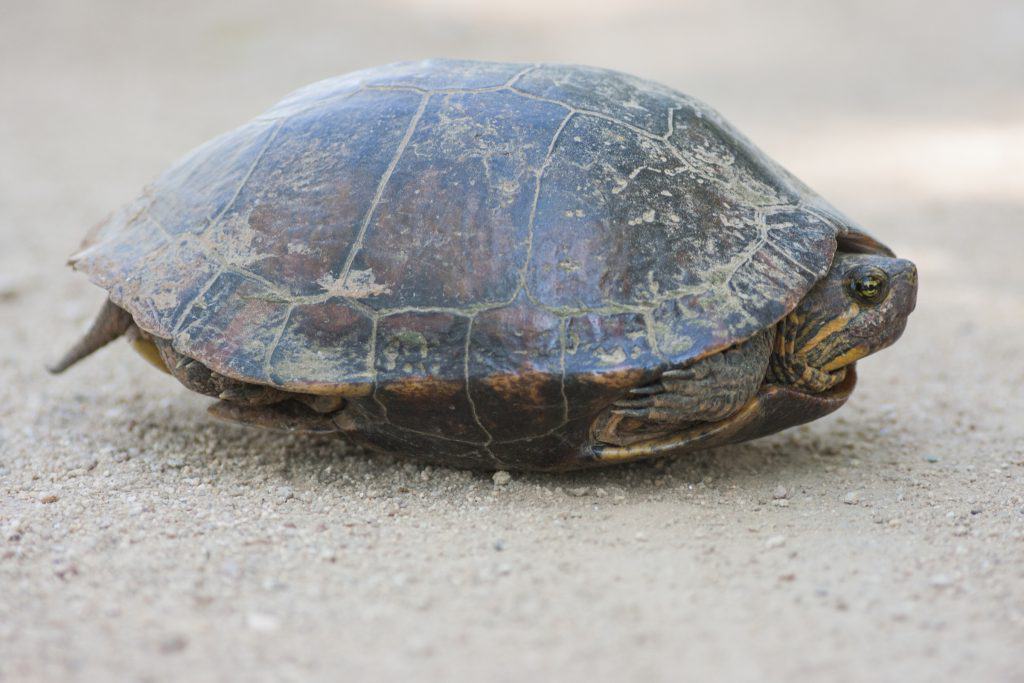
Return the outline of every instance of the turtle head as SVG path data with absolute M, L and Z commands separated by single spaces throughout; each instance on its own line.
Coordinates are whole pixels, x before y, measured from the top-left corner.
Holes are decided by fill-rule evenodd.
M 814 391 L 824 391 L 843 379 L 847 367 L 856 361 L 890 345 L 899 338 L 916 303 L 917 269 L 910 261 L 877 254 L 856 254 L 839 252 L 827 275 L 815 285 L 789 316 L 780 322 L 769 372 L 771 381 L 793 384 Z

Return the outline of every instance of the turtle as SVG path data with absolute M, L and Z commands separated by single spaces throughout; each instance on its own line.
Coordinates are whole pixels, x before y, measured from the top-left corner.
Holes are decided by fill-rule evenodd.
M 258 117 L 188 153 L 127 204 L 94 227 L 69 263 L 108 294 L 90 331 L 50 370 L 58 373 L 123 334 L 145 358 L 192 390 L 218 399 L 209 409 L 217 417 L 262 427 L 338 435 L 371 448 L 456 467 L 556 471 L 680 454 L 748 440 L 822 417 L 845 403 L 856 384 L 855 362 L 897 341 L 916 302 L 917 270 L 764 154 L 714 110 L 691 96 L 651 81 L 599 67 L 442 60 L 388 64 L 321 81 L 295 91 Z

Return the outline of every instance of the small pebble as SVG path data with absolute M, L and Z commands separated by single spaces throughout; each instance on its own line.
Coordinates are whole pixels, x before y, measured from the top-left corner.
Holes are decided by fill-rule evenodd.
M 507 471 L 501 470 L 495 472 L 492 477 L 493 482 L 495 486 L 502 487 L 507 486 L 512 480 L 512 475 Z
M 18 284 L 13 278 L 0 276 L 0 301 L 13 301 L 20 295 L 21 289 Z
M 936 456 L 931 454 L 923 456 L 924 460 L 929 463 L 938 463 L 940 459 Z
M 843 499 L 843 503 L 849 505 L 855 505 L 859 503 L 861 499 L 859 491 L 850 491 L 845 494 Z
M 774 500 L 781 500 L 789 498 L 789 493 L 785 486 L 779 484 L 774 490 L 772 495 Z
M 45 494 L 40 498 L 40 502 L 44 504 L 51 504 L 56 502 L 60 499 L 57 495 L 53 494 Z
M 772 549 L 776 548 L 781 547 L 786 544 L 786 537 L 781 535 L 777 535 L 771 537 L 766 540 L 765 545 L 766 549 Z
M 566 491 L 569 495 L 578 497 L 587 496 L 590 492 L 589 487 L 578 487 L 570 488 Z
M 252 630 L 260 632 L 269 632 L 276 631 L 280 625 L 278 620 L 274 617 L 270 615 L 262 613 L 250 613 L 246 619 L 246 625 Z
M 171 654 L 179 652 L 183 650 L 187 647 L 188 641 L 184 636 L 176 635 L 165 639 L 160 642 L 158 648 L 161 653 L 166 654 Z

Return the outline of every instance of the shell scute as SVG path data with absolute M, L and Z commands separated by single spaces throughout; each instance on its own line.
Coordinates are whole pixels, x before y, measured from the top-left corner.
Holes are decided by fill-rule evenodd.
M 663 360 L 652 346 L 646 319 L 642 313 L 629 312 L 603 315 L 591 313 L 569 317 L 566 322 L 566 346 L 565 361 L 567 372 L 570 376 L 605 374 L 640 366 L 655 369 Z
M 469 317 L 443 312 L 419 312 L 411 311 L 382 317 L 378 325 L 375 361 L 377 384 L 374 400 L 383 410 L 382 418 L 395 427 L 428 431 L 437 436 L 482 443 L 486 440 L 486 433 L 472 418 L 473 409 L 465 380 L 465 361 L 470 322 Z
M 372 382 L 373 375 L 368 352 L 375 333 L 373 319 L 343 298 L 334 297 L 321 302 L 293 305 L 269 357 L 270 378 L 276 385 L 291 386 L 307 382 L 309 377 L 348 377 L 352 383 Z M 331 382 L 325 382 L 326 388 L 330 388 Z
M 218 137 L 196 149 L 170 168 L 155 181 L 148 196 L 147 215 L 170 235 L 200 233 L 221 216 L 236 200 L 239 192 L 277 134 L 279 124 L 271 121 L 254 121 Z
M 546 156 L 547 145 L 565 114 L 558 106 L 523 99 L 510 92 L 432 95 L 388 182 L 367 230 L 366 239 L 351 265 L 354 271 L 372 274 L 375 281 L 389 283 L 386 289 L 366 303 L 375 308 L 402 307 L 460 307 L 493 305 L 510 300 L 521 282 L 519 271 L 526 259 L 536 180 Z
M 364 92 L 300 113 L 278 123 L 280 129 L 239 190 L 237 200 L 204 234 L 204 240 L 230 264 L 272 281 L 290 296 L 349 296 L 362 299 L 382 290 L 343 273 L 349 254 L 376 203 L 378 189 L 402 143 L 403 136 L 417 114 L 422 98 L 417 92 Z
M 478 313 L 473 320 L 467 363 L 467 370 L 476 419 L 494 440 L 527 439 L 554 429 L 565 421 L 567 408 L 566 397 L 562 391 L 564 336 L 563 320 L 557 316 L 538 309 L 521 298 L 511 305 Z M 521 406 L 513 420 L 509 414 L 508 405 Z
M 192 357 L 201 359 L 214 358 L 222 360 L 216 371 L 235 378 L 250 378 L 264 384 L 275 384 L 267 368 L 281 330 L 288 318 L 290 306 L 250 278 L 234 272 L 219 272 L 193 300 L 183 318 L 180 328 L 174 331 L 171 338 L 174 348 L 190 348 Z

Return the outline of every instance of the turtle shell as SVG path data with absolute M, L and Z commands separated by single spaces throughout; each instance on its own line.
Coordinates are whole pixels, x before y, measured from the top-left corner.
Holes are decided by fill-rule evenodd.
M 839 242 L 848 250 L 888 252 L 756 148 L 704 103 L 658 84 L 599 68 L 439 60 L 379 67 L 320 82 L 291 94 L 264 114 L 196 149 L 158 178 L 139 198 L 93 229 L 73 263 L 133 315 L 136 325 L 226 376 L 300 392 L 373 396 L 372 408 L 402 432 L 488 445 L 549 437 L 637 383 L 746 339 L 785 316 L 828 269 Z

